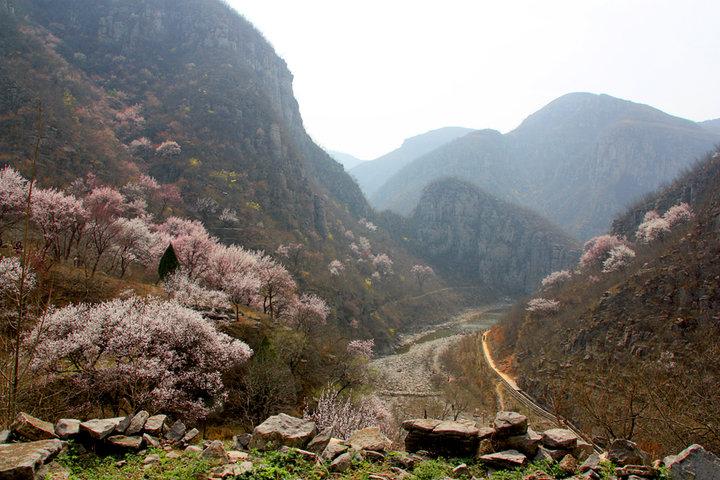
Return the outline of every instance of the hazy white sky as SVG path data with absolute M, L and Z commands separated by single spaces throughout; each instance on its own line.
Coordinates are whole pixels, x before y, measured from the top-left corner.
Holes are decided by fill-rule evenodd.
M 720 117 L 720 0 L 362 0 L 228 0 L 231 5 L 258 27 L 286 61 L 294 75 L 294 88 L 307 130 L 320 145 L 370 160 L 399 146 L 403 139 L 444 125 L 512 130 L 529 114 L 560 95 L 575 91 L 605 93 L 654 106 L 672 114 L 698 121 Z

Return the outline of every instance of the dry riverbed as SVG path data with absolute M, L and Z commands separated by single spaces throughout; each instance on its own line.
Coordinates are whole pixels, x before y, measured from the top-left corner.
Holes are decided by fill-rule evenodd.
M 425 331 L 404 336 L 401 340 L 396 353 L 372 360 L 371 367 L 376 373 L 375 389 L 378 393 L 396 413 L 401 419 L 444 411 L 453 400 L 445 398 L 442 388 L 437 387 L 446 383 L 450 375 L 443 367 L 441 360 L 443 352 L 457 344 L 464 335 L 488 329 L 497 321 L 507 307 L 503 305 L 492 305 L 467 310 L 455 317 L 450 321 Z

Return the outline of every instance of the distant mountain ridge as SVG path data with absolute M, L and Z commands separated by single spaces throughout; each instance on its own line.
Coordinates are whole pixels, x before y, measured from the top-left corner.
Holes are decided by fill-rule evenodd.
M 352 155 L 345 153 L 331 150 L 327 150 L 327 152 L 333 159 L 339 163 L 344 167 L 346 171 L 351 169 L 356 166 L 367 161 L 358 158 Z
M 360 187 L 368 198 L 372 198 L 377 189 L 381 186 L 391 177 L 409 163 L 423 155 L 445 144 L 463 136 L 474 130 L 461 127 L 445 127 L 434 130 L 406 139 L 400 147 L 374 160 L 368 161 L 351 169 L 350 173 L 357 181 Z
M 720 118 L 717 119 L 709 120 L 701 122 L 700 123 L 701 126 L 706 129 L 719 135 L 720 135 Z
M 536 210 L 580 238 L 588 238 L 607 229 L 613 217 L 636 198 L 668 181 L 720 141 L 720 136 L 691 121 L 671 116 L 652 107 L 608 96 L 585 93 L 572 93 L 559 98 L 528 117 L 518 128 L 505 135 L 489 130 L 467 135 L 440 147 L 413 161 L 395 174 L 370 197 L 371 204 L 378 209 L 389 209 L 408 216 L 419 200 L 423 188 L 434 180 L 449 175 L 465 179 L 501 198 Z

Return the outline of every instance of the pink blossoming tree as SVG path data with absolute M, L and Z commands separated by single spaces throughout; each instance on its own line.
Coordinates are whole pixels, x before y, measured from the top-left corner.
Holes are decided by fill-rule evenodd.
M 183 307 L 178 302 L 132 297 L 128 299 L 118 299 L 95 305 L 73 305 L 50 312 L 44 316 L 27 341 L 37 346 L 32 366 L 35 371 L 45 373 L 58 382 L 68 382 L 92 404 L 108 407 L 118 413 L 120 409 L 130 413 L 142 408 L 154 411 L 162 411 L 190 421 L 201 419 L 223 402 L 222 373 L 246 361 L 253 351 L 244 343 L 219 332 L 197 312 Z

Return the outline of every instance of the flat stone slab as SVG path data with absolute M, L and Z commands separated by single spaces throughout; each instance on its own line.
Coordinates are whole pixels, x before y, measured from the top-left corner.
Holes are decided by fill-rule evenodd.
M 52 423 L 46 422 L 21 411 L 17 416 L 11 428 L 12 432 L 18 437 L 32 441 L 57 438 L 54 425 Z
M 443 421 L 435 419 L 410 419 L 412 420 L 407 420 L 402 423 L 402 428 L 408 431 L 414 431 L 429 432 L 433 431 L 435 427 L 439 425 Z
M 254 429 L 252 439 L 250 443 L 250 448 L 255 448 L 259 450 L 264 450 L 270 448 L 277 448 L 281 446 L 286 446 L 300 448 L 304 448 L 317 433 L 316 426 L 314 422 L 298 418 L 285 414 L 279 414 L 268 418 Z
M 497 436 L 508 436 L 521 435 L 527 433 L 528 421 L 527 417 L 516 412 L 505 411 L 497 412 L 497 413 L 493 423 Z
M 527 457 L 523 454 L 515 450 L 509 450 L 505 451 L 483 455 L 479 457 L 480 461 L 487 465 L 495 468 L 504 469 L 522 467 L 527 464 Z
M 58 439 L 47 439 L 38 441 L 0 445 L 0 480 L 34 480 L 35 474 L 38 469 L 63 450 L 64 442 Z
M 557 428 L 547 430 L 542 433 L 542 443 L 546 446 L 551 448 L 574 449 L 577 444 L 578 437 L 572 430 Z
M 146 422 L 150 416 L 147 411 L 142 410 L 135 414 L 132 418 L 125 432 L 125 435 L 131 436 L 142 432 Z
M 54 428 L 57 436 L 63 439 L 65 439 L 79 435 L 81 421 L 76 419 L 59 419 Z
M 449 436 L 454 436 L 468 438 L 475 438 L 478 436 L 479 430 L 476 426 L 470 423 L 451 421 L 443 421 L 433 429 L 433 433 L 436 434 L 451 437 Z
M 138 450 L 142 447 L 144 442 L 143 437 L 139 436 L 114 435 L 107 438 L 107 443 L 114 447 L 118 449 L 125 450 Z
M 186 428 L 185 424 L 181 421 L 177 420 L 169 429 L 166 433 L 165 438 L 173 442 L 178 442 L 182 440 L 186 432 Z
M 666 458 L 665 462 L 667 467 L 670 471 L 670 476 L 672 480 L 686 480 L 690 479 L 695 480 L 720 480 L 720 458 L 708 451 L 698 444 L 694 444 L 681 452 L 677 455 Z
M 95 440 L 103 440 L 112 434 L 115 430 L 118 424 L 123 421 L 126 417 L 115 417 L 117 418 L 99 419 L 94 419 L 80 423 L 80 431 L 85 433 Z
M 167 416 L 161 414 L 159 415 L 150 416 L 146 421 L 144 425 L 144 431 L 149 434 L 159 436 L 162 432 L 164 427 L 167 420 Z
M 360 450 L 385 451 L 391 448 L 392 442 L 387 436 L 382 433 L 378 427 L 369 427 L 353 432 L 346 442 L 354 449 L 360 451 Z

